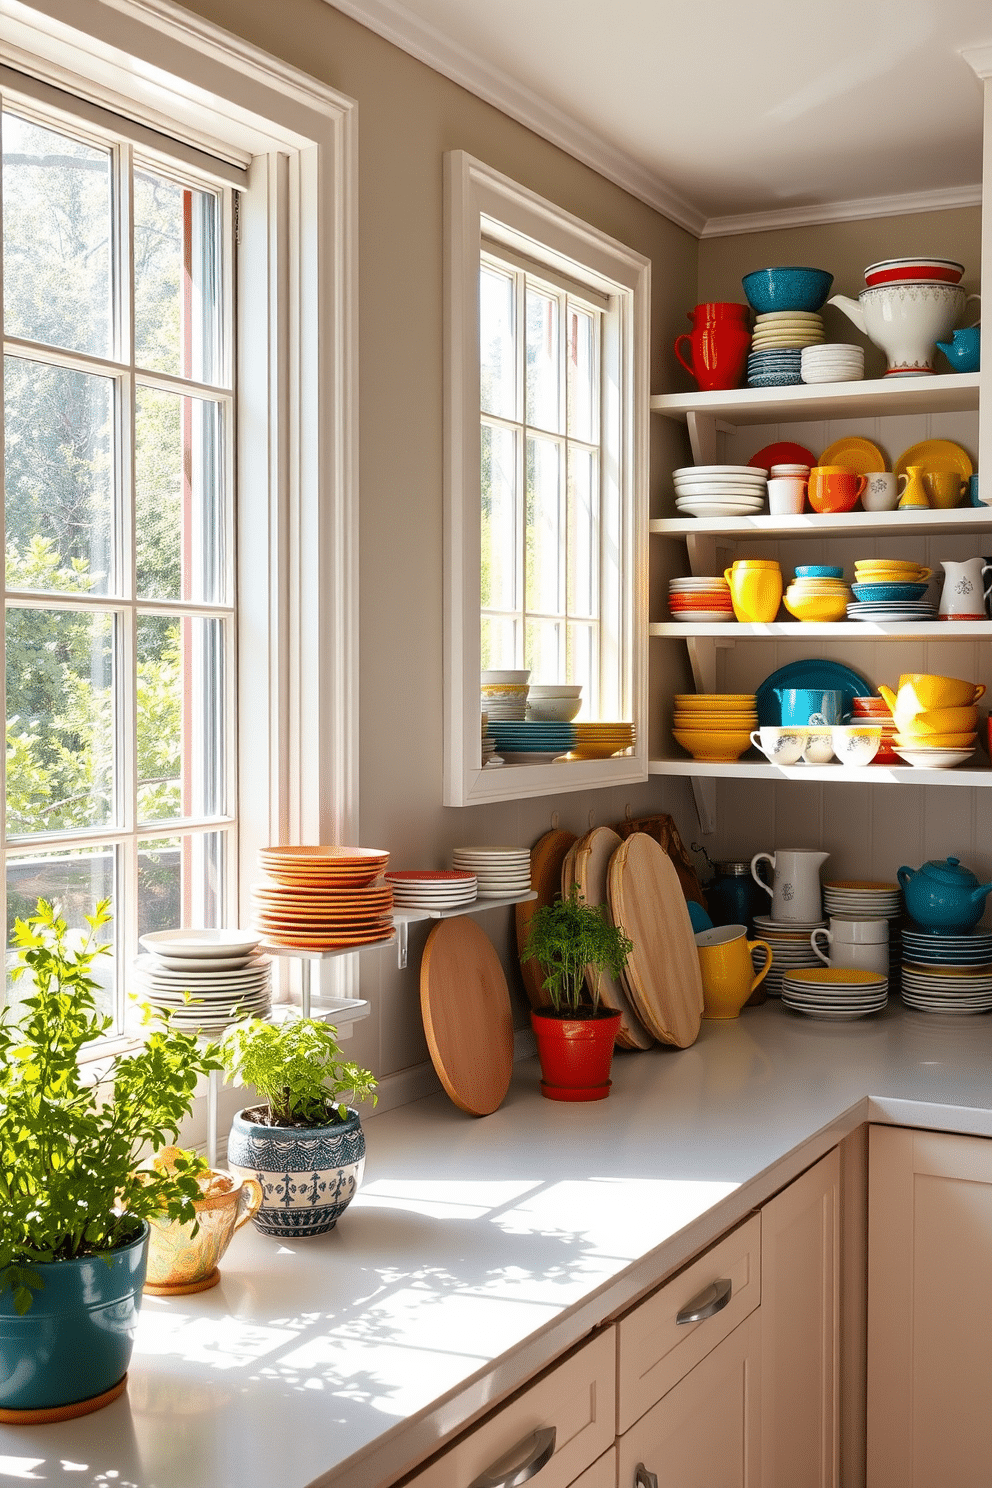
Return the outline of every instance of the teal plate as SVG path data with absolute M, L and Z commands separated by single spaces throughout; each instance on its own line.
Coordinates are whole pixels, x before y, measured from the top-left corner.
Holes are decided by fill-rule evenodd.
M 851 713 L 854 697 L 871 697 L 875 695 L 874 690 L 860 675 L 842 664 L 824 659 L 808 659 L 787 664 L 766 678 L 756 690 L 759 726 L 780 726 L 782 722 L 780 711 L 773 693 L 774 688 L 800 688 L 838 690 L 844 695 L 844 715 Z

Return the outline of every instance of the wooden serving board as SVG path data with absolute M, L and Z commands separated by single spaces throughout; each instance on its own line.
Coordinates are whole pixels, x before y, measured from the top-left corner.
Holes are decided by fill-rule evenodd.
M 622 838 L 608 826 L 591 829 L 576 845 L 574 863 L 574 879 L 585 902 L 590 905 L 605 905 L 612 918 L 609 906 L 608 869 L 612 856 L 622 845 Z M 641 1022 L 622 982 L 604 971 L 600 978 L 600 996 L 604 1005 L 613 1011 L 621 1013 L 621 1024 L 617 1036 L 617 1045 L 628 1049 L 646 1049 L 654 1043 L 654 1039 Z M 591 995 L 594 983 L 591 974 L 587 970 L 586 981 Z
M 472 1115 L 487 1115 L 498 1109 L 509 1087 L 513 1060 L 513 1028 L 508 985 L 494 946 L 479 926 L 467 915 L 439 921 L 429 934 L 421 961 L 420 986 L 423 1021 L 431 1058 L 444 1087 L 454 1103 Z
M 563 830 L 551 830 L 538 840 L 531 852 L 531 886 L 538 899 L 516 905 L 515 917 L 518 953 L 522 953 L 525 948 L 531 920 L 539 907 L 549 904 L 558 897 L 562 887 L 562 864 L 566 854 L 577 840 L 574 834 Z M 550 1004 L 550 997 L 542 985 L 544 973 L 536 959 L 521 962 L 521 972 L 525 989 L 532 1008 L 539 1009 Z
M 686 904 L 675 867 L 659 844 L 645 833 L 637 833 L 628 838 L 610 859 L 608 874 L 609 900 L 614 920 L 635 944 L 622 979 L 641 1023 L 659 1040 L 685 1049 L 698 1037 L 703 1008 L 702 984 L 697 951 Z

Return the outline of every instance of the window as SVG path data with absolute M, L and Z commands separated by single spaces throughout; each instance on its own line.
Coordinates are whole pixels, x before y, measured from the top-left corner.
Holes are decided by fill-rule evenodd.
M 645 743 L 627 758 L 482 770 L 479 719 L 479 669 L 528 668 L 534 683 L 582 683 L 582 718 L 642 722 L 644 689 L 648 264 L 643 258 L 459 152 L 447 157 L 447 484 L 446 805 L 545 793 L 646 779 Z
M 100 895 L 113 898 L 116 976 L 104 1003 L 118 1018 L 139 931 L 157 923 L 246 924 L 257 846 L 268 841 L 328 841 L 353 835 L 357 803 L 355 468 L 355 125 L 350 101 L 180 8 L 158 0 L 153 19 L 133 0 L 73 0 L 74 27 L 24 7 L 0 17 L 3 152 L 8 751 L 6 812 L 0 815 L 10 920 L 42 894 L 63 898 L 74 919 Z M 327 978 L 333 992 L 348 992 L 350 967 Z M 128 57 L 119 50 L 126 11 Z

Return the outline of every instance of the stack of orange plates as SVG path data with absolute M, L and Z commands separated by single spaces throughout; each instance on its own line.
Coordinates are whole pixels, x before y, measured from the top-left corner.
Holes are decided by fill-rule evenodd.
M 356 847 L 316 846 L 273 846 L 259 850 L 260 865 L 269 880 L 253 885 L 251 892 L 253 925 L 265 936 L 267 942 L 298 949 L 325 950 L 349 949 L 392 937 L 392 889 L 381 877 L 390 857 L 386 851 Z

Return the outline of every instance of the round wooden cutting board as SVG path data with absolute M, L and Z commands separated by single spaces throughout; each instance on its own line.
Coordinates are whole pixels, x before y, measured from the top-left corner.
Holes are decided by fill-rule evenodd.
M 562 864 L 566 854 L 576 842 L 575 834 L 562 830 L 551 830 L 538 840 L 531 852 L 531 886 L 538 899 L 516 905 L 515 917 L 518 953 L 522 953 L 525 948 L 531 920 L 539 907 L 549 904 L 557 898 L 562 888 Z M 526 992 L 532 1007 L 536 1009 L 549 1005 L 550 997 L 542 986 L 543 972 L 536 958 L 521 962 L 521 972 Z
M 577 844 L 574 863 L 574 880 L 584 901 L 590 905 L 606 905 L 609 912 L 608 869 L 612 856 L 622 845 L 622 838 L 608 826 L 593 828 Z M 620 1047 L 645 1050 L 655 1042 L 652 1035 L 644 1028 L 622 983 L 604 971 L 600 978 L 600 996 L 605 1007 L 621 1013 L 621 1023 L 616 1040 Z M 592 978 L 587 970 L 586 982 L 591 995 L 593 989 Z
M 487 1115 L 498 1109 L 509 1087 L 513 1060 L 513 1028 L 508 986 L 495 948 L 480 927 L 466 915 L 439 921 L 428 936 L 421 963 L 420 988 L 424 1026 L 432 1061 L 447 1093 L 456 1105 L 472 1115 Z
M 659 844 L 645 833 L 634 833 L 611 857 L 608 872 L 609 901 L 614 920 L 634 943 L 623 980 L 641 1023 L 660 1040 L 685 1049 L 698 1037 L 703 1007 L 702 984 L 697 951 L 686 904 L 674 865 Z

